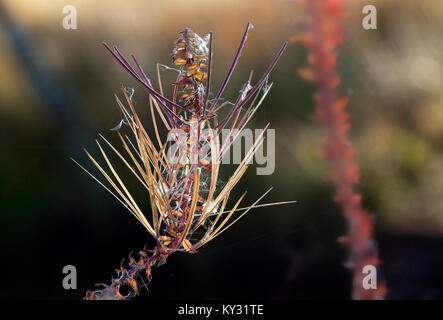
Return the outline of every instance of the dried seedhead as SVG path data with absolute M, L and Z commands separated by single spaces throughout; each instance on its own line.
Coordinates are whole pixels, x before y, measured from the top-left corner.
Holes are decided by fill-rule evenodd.
M 133 55 L 134 68 L 116 47 L 105 46 L 117 60 L 148 92 L 156 143 L 145 129 L 136 112 L 130 96 L 123 90 L 128 108 L 116 97 L 124 118 L 121 123 L 126 123 L 133 138 L 122 134 L 119 126 L 116 130 L 126 154 L 123 154 L 102 136 L 103 141 L 123 162 L 149 194 L 152 213 L 149 218 L 141 210 L 110 161 L 101 144 L 96 141 L 110 173 L 85 150 L 87 155 L 113 189 L 107 187 L 81 165 L 83 169 L 111 193 L 146 229 L 157 242 L 153 251 L 140 251 L 138 261 L 131 257 L 127 266 L 118 270 L 118 277 L 102 289 L 87 292 L 86 299 L 119 299 L 132 297 L 139 289 L 136 278 L 143 269 L 146 273 L 147 279 L 151 279 L 151 267 L 164 263 L 169 255 L 176 251 L 193 253 L 222 233 L 252 208 L 290 202 L 257 205 L 271 188 L 250 206 L 239 208 L 245 193 L 228 210 L 228 201 L 231 192 L 246 171 L 248 162 L 263 142 L 263 132 L 257 139 L 229 179 L 218 188 L 220 160 L 241 131 L 252 117 L 271 88 L 266 85 L 267 78 L 286 47 L 286 42 L 263 75 L 254 86 L 251 85 L 252 73 L 240 92 L 239 96 L 224 119 L 218 119 L 217 111 L 228 104 L 219 101 L 234 70 L 252 25 L 248 23 L 236 55 L 227 75 L 214 99 L 209 100 L 212 53 L 212 33 L 205 37 L 201 37 L 188 28 L 180 32 L 173 51 L 173 64 L 179 69 L 172 98 L 168 100 L 163 93 L 160 74 L 158 67 L 159 92 L 154 89 L 151 82 Z M 166 150 L 171 141 L 161 139 L 158 128 L 159 119 L 170 134 L 178 131 L 185 134 L 185 140 L 173 135 L 172 141 L 183 147 L 178 161 L 172 161 Z M 231 122 L 230 134 L 222 145 L 220 141 L 219 131 Z M 208 149 L 209 159 L 198 159 L 201 149 Z M 126 284 L 132 289 L 128 295 L 122 296 L 120 288 Z M 242 213 L 234 218 L 236 212 Z

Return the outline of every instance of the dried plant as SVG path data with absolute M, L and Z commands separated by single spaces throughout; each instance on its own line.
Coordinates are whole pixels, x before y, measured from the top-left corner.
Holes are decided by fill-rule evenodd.
M 130 94 L 123 90 L 128 108 L 115 96 L 124 117 L 119 127 L 115 128 L 126 154 L 122 154 L 104 136 L 100 137 L 121 160 L 149 193 L 152 214 L 150 218 L 144 214 L 118 174 L 101 144 L 96 142 L 110 172 L 109 174 L 85 149 L 87 155 L 113 189 L 109 188 L 77 162 L 76 163 L 116 198 L 146 229 L 156 242 L 155 249 L 148 251 L 140 251 L 138 260 L 130 257 L 126 266 L 121 266 L 115 279 L 108 285 L 103 284 L 101 289 L 87 292 L 86 299 L 124 299 L 137 295 L 140 289 L 136 279 L 143 270 L 150 281 L 152 267 L 164 264 L 169 255 L 175 252 L 195 253 L 198 249 L 220 235 L 253 208 L 286 203 L 258 204 L 272 189 L 267 191 L 250 206 L 239 208 L 246 192 L 227 210 L 230 194 L 245 172 L 253 155 L 262 144 L 264 131 L 256 140 L 228 180 L 219 187 L 220 160 L 260 106 L 273 84 L 267 85 L 267 79 L 288 44 L 284 44 L 268 68 L 255 85 L 251 86 L 252 72 L 231 109 L 223 119 L 218 120 L 218 111 L 231 104 L 221 102 L 222 95 L 235 68 L 252 25 L 248 23 L 239 47 L 231 66 L 215 97 L 210 100 L 213 38 L 211 33 L 206 37 L 201 37 L 188 28 L 180 33 L 173 52 L 173 64 L 178 73 L 172 99 L 165 98 L 158 64 L 157 71 L 159 90 L 154 89 L 151 82 L 134 56 L 130 55 L 136 67 L 132 66 L 118 48 L 103 44 L 115 58 L 141 85 L 147 89 L 156 142 L 148 134 L 135 110 Z M 171 141 L 162 141 L 157 121 L 162 123 L 184 154 L 176 154 L 181 161 L 172 161 L 166 150 Z M 228 139 L 221 143 L 219 134 L 230 123 Z M 119 132 L 124 123 L 133 133 L 133 139 Z M 201 159 L 197 156 L 205 148 L 209 150 L 210 160 Z M 123 297 L 120 290 L 122 286 L 129 286 L 131 292 Z M 186 139 L 182 140 L 172 134 L 177 131 L 186 133 Z M 236 211 L 240 214 L 234 218 Z
M 350 116 L 346 109 L 348 98 L 339 96 L 337 88 L 340 82 L 340 78 L 336 70 L 337 64 L 337 47 L 343 43 L 344 0 L 314 0 L 298 2 L 308 11 L 308 18 L 300 24 L 306 28 L 305 33 L 294 36 L 290 41 L 302 43 L 308 49 L 308 66 L 299 70 L 299 74 L 305 79 L 315 84 L 317 88 L 314 98 L 316 106 L 315 114 L 318 122 L 323 125 L 326 131 L 326 138 L 324 154 L 329 166 L 329 171 L 327 179 L 335 188 L 335 201 L 338 202 L 348 223 L 349 234 L 338 239 L 342 242 L 349 245 L 350 251 L 350 257 L 346 265 L 353 270 L 353 299 L 383 299 L 385 292 L 385 286 L 379 284 L 377 290 L 365 290 L 362 285 L 364 275 L 362 271 L 365 265 L 379 266 L 379 261 L 376 246 L 372 238 L 374 225 L 374 217 L 362 208 L 361 195 L 354 190 L 355 186 L 359 181 L 359 167 L 355 161 L 356 151 L 351 145 L 348 133 L 350 126 L 349 120 Z

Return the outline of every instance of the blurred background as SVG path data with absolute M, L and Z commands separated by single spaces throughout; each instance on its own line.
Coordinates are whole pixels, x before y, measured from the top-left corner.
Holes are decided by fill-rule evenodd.
M 124 54 L 134 53 L 148 74 L 155 80 L 156 62 L 171 65 L 171 51 L 178 32 L 188 26 L 201 35 L 214 32 L 214 58 L 213 87 L 218 88 L 229 67 L 248 20 L 255 24 L 224 98 L 234 100 L 252 68 L 257 80 L 285 40 L 302 31 L 294 24 L 305 15 L 295 4 L 276 0 L 211 1 L 59 0 L 0 0 L 0 156 L 2 284 L 1 297 L 5 299 L 79 299 L 98 282 L 108 283 L 123 257 L 154 245 L 146 230 L 122 206 L 69 159 L 73 157 L 97 174 L 82 150 L 84 146 L 94 155 L 100 155 L 94 141 L 100 133 L 114 142 L 117 135 L 109 130 L 117 125 L 122 117 L 113 97 L 123 85 L 135 89 L 136 108 L 149 124 L 147 94 L 104 49 L 101 42 L 118 45 Z M 341 94 L 350 96 L 349 112 L 352 116 L 352 137 L 361 167 L 362 179 L 360 186 L 366 208 L 376 215 L 376 236 L 382 261 L 380 273 L 387 283 L 389 299 L 443 299 L 443 78 L 443 3 L 433 0 L 349 0 L 346 45 L 340 49 Z M 322 182 L 326 168 L 319 152 L 322 146 L 322 132 L 313 120 L 313 87 L 298 76 L 297 69 L 305 64 L 306 52 L 300 45 L 290 44 L 271 76 L 274 86 L 249 127 L 260 128 L 269 122 L 276 131 L 276 170 L 272 176 L 256 176 L 252 167 L 236 188 L 235 198 L 248 189 L 247 201 L 251 203 L 272 185 L 268 201 L 298 200 L 298 204 L 254 210 L 233 227 L 194 255 L 176 254 L 163 266 L 153 270 L 153 281 L 138 299 L 166 299 L 183 298 L 348 299 L 350 295 L 350 274 L 342 265 L 348 253 L 335 239 L 346 232 L 346 224 L 332 197 L 332 188 Z M 378 9 L 378 31 L 364 31 L 361 26 L 362 6 L 373 3 Z M 63 7 L 69 4 L 77 8 L 78 30 L 66 30 L 62 28 Z M 78 269 L 78 290 L 64 290 L 62 268 L 70 264 Z M 164 70 L 165 89 L 170 93 L 174 74 Z M 227 167 L 221 174 L 227 178 L 232 168 Z M 147 196 L 141 207 L 149 211 Z

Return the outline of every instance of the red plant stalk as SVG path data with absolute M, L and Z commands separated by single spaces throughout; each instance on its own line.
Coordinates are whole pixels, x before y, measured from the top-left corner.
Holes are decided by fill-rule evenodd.
M 363 269 L 366 265 L 379 266 L 379 261 L 376 246 L 372 238 L 374 226 L 374 220 L 372 215 L 362 208 L 361 195 L 354 190 L 355 185 L 359 182 L 359 167 L 355 160 L 356 151 L 351 145 L 348 133 L 350 126 L 349 120 L 350 116 L 346 109 L 348 98 L 339 96 L 337 88 L 340 82 L 340 78 L 336 70 L 337 64 L 337 47 L 343 43 L 344 0 L 313 0 L 301 2 L 309 13 L 309 19 L 302 24 L 306 27 L 306 33 L 294 36 L 291 40 L 295 42 L 300 42 L 308 49 L 308 66 L 299 70 L 300 75 L 305 79 L 315 84 L 317 89 L 314 98 L 316 106 L 315 115 L 316 120 L 326 128 L 326 138 L 324 150 L 324 156 L 329 165 L 327 180 L 335 187 L 335 195 L 334 200 L 339 204 L 348 224 L 348 236 L 339 237 L 339 241 L 349 246 L 350 254 L 349 261 L 345 264 L 353 271 L 352 298 L 359 300 L 368 300 L 383 299 L 386 290 L 384 284 L 378 284 L 377 289 L 365 289 L 363 285 L 364 276 Z

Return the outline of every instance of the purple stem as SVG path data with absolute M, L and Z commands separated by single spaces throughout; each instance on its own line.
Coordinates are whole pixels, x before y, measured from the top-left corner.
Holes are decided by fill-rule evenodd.
M 184 110 L 184 108 L 176 104 L 168 99 L 164 97 L 156 91 L 147 83 L 141 79 L 135 71 L 129 64 L 123 55 L 122 55 L 121 59 L 118 55 L 120 55 L 119 51 L 117 51 L 117 55 L 105 42 L 104 45 L 108 51 L 112 54 L 125 69 L 138 81 L 158 100 L 163 108 L 162 108 L 167 114 L 172 116 L 184 123 L 186 123 L 185 121 L 172 112 L 167 107 L 164 103 L 165 102 Z
M 208 73 L 206 90 L 204 99 L 203 104 L 203 114 L 207 107 L 210 89 L 210 85 L 212 69 L 212 52 L 213 40 L 213 36 L 212 32 L 210 32 L 209 41 L 209 47 L 208 66 Z
M 251 90 L 247 95 L 238 105 L 239 106 L 234 106 L 227 117 L 221 121 L 217 127 L 218 128 L 225 125 L 227 121 L 231 118 L 233 113 L 244 106 L 247 102 L 261 86 L 275 66 L 288 44 L 287 40 L 283 45 L 274 59 L 266 71 L 258 82 Z
M 239 59 L 247 37 L 248 32 L 251 27 L 251 23 L 249 21 L 240 44 L 231 66 L 226 77 L 223 82 L 222 85 L 219 90 L 214 101 L 209 109 L 210 110 L 212 110 L 221 96 L 223 92 L 226 87 L 229 80 L 232 74 Z

